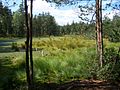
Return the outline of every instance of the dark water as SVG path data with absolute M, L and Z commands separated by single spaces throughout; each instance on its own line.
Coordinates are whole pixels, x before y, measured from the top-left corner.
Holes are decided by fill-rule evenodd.
M 0 53 L 8 53 L 14 51 L 12 50 L 11 49 L 11 45 L 14 41 L 15 43 L 17 39 L 9 39 L 7 40 L 0 40 Z
M 16 41 L 18 39 L 11 39 L 7 40 L 0 40 L 0 46 L 7 46 L 11 44 L 11 43 Z

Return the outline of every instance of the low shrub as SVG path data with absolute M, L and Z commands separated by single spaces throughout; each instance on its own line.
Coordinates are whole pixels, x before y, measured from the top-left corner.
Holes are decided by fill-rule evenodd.
M 24 49 L 26 48 L 25 44 L 21 44 L 21 48 Z
M 118 29 L 112 29 L 111 33 L 109 33 L 108 37 L 109 41 L 114 42 L 120 42 L 120 36 L 119 38 L 120 34 L 120 30 Z
M 16 42 L 13 42 L 11 45 L 12 50 L 19 51 L 19 48 Z
M 104 51 L 104 60 L 103 67 L 99 69 L 101 70 L 98 71 L 98 77 L 101 79 L 107 80 L 111 80 L 114 81 L 112 80 L 119 81 L 120 81 L 120 77 L 119 79 L 120 75 L 120 51 L 118 49 L 112 48 L 106 48 Z

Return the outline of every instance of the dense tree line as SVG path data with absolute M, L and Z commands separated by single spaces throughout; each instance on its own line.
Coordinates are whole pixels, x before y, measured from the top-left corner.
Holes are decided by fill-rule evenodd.
M 56 22 L 55 21 L 54 17 L 52 16 L 48 13 L 41 13 L 43 14 L 36 15 L 34 16 L 33 21 L 33 36 L 43 36 L 50 35 L 48 36 L 53 35 L 58 35 L 59 32 L 57 26 L 58 26 Z
M 68 24 L 59 28 L 60 33 L 62 33 L 62 35 L 66 34 L 71 35 L 69 34 L 74 35 L 72 34 L 79 35 L 83 35 L 94 39 L 96 37 L 95 32 L 95 23 L 92 23 L 90 24 L 82 22 L 76 23 L 73 22 L 71 25 Z M 103 37 L 109 39 L 109 41 L 116 42 L 120 42 L 120 22 L 119 24 L 120 20 L 120 17 L 117 15 L 115 15 L 112 20 L 107 17 L 105 17 L 105 19 L 103 21 Z
M 63 26 L 60 26 L 56 23 L 55 18 L 48 13 L 42 13 L 38 15 L 35 15 L 33 18 L 33 36 L 35 37 L 44 36 L 48 36 L 55 35 L 53 36 L 64 35 L 83 35 L 91 38 L 95 38 L 96 37 L 95 32 L 95 22 L 89 24 L 89 23 L 80 22 L 78 23 L 73 22 L 72 24 L 68 24 Z M 25 29 L 25 19 L 24 15 L 25 15 L 24 9 L 22 4 L 20 4 L 19 9 L 16 11 L 12 13 L 10 9 L 6 6 L 3 6 L 1 1 L 0 4 L 0 36 L 17 37 L 25 37 L 26 30 Z M 114 20 L 112 20 L 107 17 L 103 20 L 103 34 L 104 38 L 108 38 L 111 41 L 116 42 L 120 41 L 119 35 L 120 37 L 120 32 L 119 27 L 120 27 L 119 23 L 120 21 L 120 17 L 116 15 L 115 15 L 113 19 Z
M 3 7 L 2 2 L 0 2 L 0 36 L 8 36 L 8 35 L 13 33 L 12 30 L 13 32 L 12 21 L 12 13 L 10 9 L 6 6 L 4 6 Z
M 113 20 L 110 20 L 110 19 L 106 17 L 103 22 L 103 26 L 104 32 L 103 30 L 104 38 L 108 38 L 110 40 L 108 41 L 116 42 L 120 42 L 120 17 L 116 15 L 113 17 Z
M 24 8 L 23 4 L 20 4 L 19 9 L 16 11 L 12 13 L 10 9 L 6 6 L 4 6 L 3 7 L 2 2 L 0 2 L 0 36 L 3 37 L 25 37 L 26 33 L 25 35 L 26 31 L 25 26 L 25 15 Z M 41 13 L 43 14 L 35 15 L 33 18 L 33 36 L 37 37 L 39 36 L 54 35 L 58 35 L 58 31 L 56 30 L 58 30 L 57 26 L 58 26 L 56 22 L 55 21 L 54 17 L 52 16 L 48 13 Z
M 19 9 L 15 12 L 13 12 L 13 16 L 11 17 L 13 17 L 12 24 L 13 28 L 13 32 L 12 35 L 15 36 L 20 37 L 24 37 L 25 35 L 25 15 L 24 11 L 23 4 L 20 4 Z
M 94 33 L 95 28 L 94 24 L 95 26 L 95 23 L 92 23 L 90 24 L 82 22 L 76 23 L 73 22 L 70 26 L 70 24 L 65 25 L 60 27 L 59 30 L 61 35 L 82 35 L 94 38 L 95 37 L 94 35 L 95 31 Z

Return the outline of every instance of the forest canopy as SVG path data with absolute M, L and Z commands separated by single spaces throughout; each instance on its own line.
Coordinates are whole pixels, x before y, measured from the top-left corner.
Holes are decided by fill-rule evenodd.
M 35 37 L 44 36 L 48 36 L 52 35 L 56 36 L 65 35 L 84 35 L 91 38 L 95 38 L 95 28 L 94 26 L 95 22 L 90 23 L 86 23 L 81 21 L 78 23 L 74 22 L 74 20 L 72 24 L 63 25 L 63 26 L 58 25 L 56 21 L 55 20 L 54 16 L 51 16 L 49 12 L 47 13 L 43 13 L 45 12 L 33 16 L 33 36 Z M 20 4 L 19 9 L 17 11 L 13 12 L 7 6 L 3 6 L 2 2 L 0 2 L 0 8 L 2 12 L 0 15 L 1 15 L 0 20 L 0 27 L 1 31 L 0 32 L 0 36 L 5 37 L 25 37 L 25 24 L 24 17 L 25 13 L 23 12 L 24 6 L 23 8 L 23 4 Z M 119 25 L 120 20 L 118 15 L 114 15 L 114 18 L 112 20 L 107 17 L 104 18 L 103 23 L 103 32 L 104 38 L 108 38 L 110 41 L 114 41 L 115 42 L 120 41 L 119 35 L 120 35 Z

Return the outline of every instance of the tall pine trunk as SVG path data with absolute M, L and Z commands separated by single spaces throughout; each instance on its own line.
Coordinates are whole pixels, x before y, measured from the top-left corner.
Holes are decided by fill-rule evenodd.
M 97 52 L 99 60 L 99 64 L 101 68 L 103 64 L 103 43 L 102 30 L 102 0 L 96 0 L 96 36 L 97 48 Z
M 25 0 L 24 4 L 25 2 L 25 17 L 26 21 L 25 19 L 26 23 L 26 33 L 27 31 L 26 36 L 26 43 L 25 41 L 26 47 L 26 73 L 28 86 L 28 90 L 30 89 L 31 84 L 30 75 L 29 62 L 29 30 L 28 17 L 28 11 L 27 0 Z
M 31 0 L 30 5 L 30 21 L 29 19 L 30 23 L 30 75 L 32 87 L 30 88 L 33 88 L 33 58 L 32 55 L 33 57 L 32 52 L 32 29 L 33 29 L 32 25 L 32 21 L 33 15 L 32 16 L 33 4 L 33 0 Z

